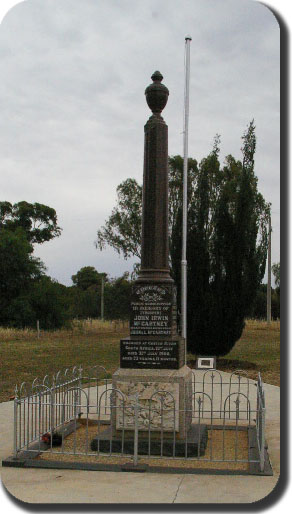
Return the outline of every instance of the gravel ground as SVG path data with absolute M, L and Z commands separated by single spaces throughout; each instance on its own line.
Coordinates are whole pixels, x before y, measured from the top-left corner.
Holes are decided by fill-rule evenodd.
M 90 443 L 93 437 L 97 436 L 97 427 L 93 425 L 88 427 L 88 435 L 84 424 L 76 432 L 69 435 L 64 441 L 63 452 L 61 447 L 56 447 L 41 454 L 37 459 L 46 460 L 55 460 L 66 462 L 81 462 L 112 464 L 125 464 L 133 459 L 129 456 L 122 457 L 102 455 L 80 455 L 90 451 Z M 167 458 L 159 458 L 139 457 L 139 463 L 147 464 L 151 466 L 190 468 L 196 469 L 201 468 L 227 470 L 248 471 L 249 467 L 248 462 L 214 462 L 214 460 L 223 459 L 223 430 L 208 430 L 208 442 L 205 454 L 200 460 L 191 459 Z M 237 438 L 237 460 L 248 460 L 248 438 L 247 431 L 236 431 L 226 430 L 224 436 L 225 460 L 235 460 L 235 456 L 236 438 Z M 109 425 L 104 425 L 101 430 L 106 429 Z M 213 461 L 211 461 L 211 451 Z

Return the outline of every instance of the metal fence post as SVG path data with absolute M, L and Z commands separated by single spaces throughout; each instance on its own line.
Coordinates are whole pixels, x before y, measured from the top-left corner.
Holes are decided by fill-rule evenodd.
M 80 418 L 82 414 L 81 409 L 81 398 L 82 380 L 82 372 L 83 370 L 81 364 L 79 368 L 78 381 L 78 402 L 79 406 L 78 411 L 77 413 L 79 418 Z
M 42 412 L 41 407 L 42 409 L 41 400 L 41 392 L 39 389 L 38 398 L 38 433 L 39 451 L 40 449 L 41 435 L 41 421 L 43 421 L 42 418 Z
M 56 386 L 55 379 L 54 375 L 52 379 L 51 398 L 51 432 L 52 434 L 56 427 L 55 404 L 55 400 Z
M 138 398 L 139 400 L 139 396 L 137 393 L 135 398 L 134 413 L 134 451 L 133 462 L 134 466 L 137 466 L 138 462 L 138 421 L 139 407 Z
M 16 459 L 17 455 L 17 424 L 18 406 L 18 400 L 17 396 L 14 400 L 14 456 Z
M 265 455 L 265 409 L 263 406 L 261 409 L 261 418 L 260 416 L 261 422 L 261 437 L 260 446 L 261 444 L 260 451 L 260 469 L 262 473 L 264 471 Z

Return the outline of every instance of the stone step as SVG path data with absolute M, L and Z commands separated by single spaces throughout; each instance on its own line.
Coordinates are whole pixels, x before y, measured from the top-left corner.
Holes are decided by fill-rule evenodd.
M 191 457 L 203 456 L 207 445 L 208 437 L 207 425 L 192 424 L 188 432 L 187 440 L 176 439 L 174 452 L 174 441 L 168 432 L 167 438 L 163 438 L 163 445 L 160 440 L 150 440 L 150 455 L 154 456 L 158 456 L 162 454 L 162 456 Z M 91 450 L 103 453 L 122 453 L 122 443 L 123 441 L 123 453 L 133 455 L 134 451 L 134 433 L 131 437 L 128 433 L 122 441 L 122 434 L 118 436 L 112 436 L 110 427 L 101 433 L 100 438 L 97 435 L 91 442 Z M 149 437 L 138 437 L 138 455 L 149 455 Z

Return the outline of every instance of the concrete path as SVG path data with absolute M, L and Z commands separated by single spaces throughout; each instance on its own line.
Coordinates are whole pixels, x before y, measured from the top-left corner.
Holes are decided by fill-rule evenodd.
M 5 467 L 1 469 L 1 476 L 3 484 L 8 492 L 21 501 L 31 503 L 76 503 L 81 504 L 92 503 L 111 504 L 132 503 L 147 504 L 158 503 L 162 504 L 179 503 L 201 504 L 208 503 L 251 503 L 263 499 L 273 490 L 279 478 L 280 464 L 280 387 L 264 384 L 266 399 L 266 437 L 269 448 L 269 454 L 274 473 L 273 477 L 241 476 L 190 475 L 133 473 L 129 473 L 58 470 L 9 468 Z M 13 439 L 13 402 L 5 402 L 0 405 L 0 460 L 12 455 Z M 227 381 L 229 377 L 227 373 L 222 374 Z

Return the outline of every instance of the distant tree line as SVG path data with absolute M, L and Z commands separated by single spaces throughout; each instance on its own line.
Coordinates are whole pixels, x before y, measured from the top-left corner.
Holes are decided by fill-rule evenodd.
M 115 279 L 109 279 L 106 274 L 98 273 L 92 266 L 84 267 L 72 276 L 73 285 L 68 287 L 47 276 L 44 263 L 33 255 L 34 244 L 41 244 L 61 235 L 61 229 L 58 225 L 56 211 L 46 205 L 35 203 L 33 204 L 23 201 L 13 205 L 6 201 L 0 203 L 0 326 L 23 328 L 36 327 L 37 319 L 42 329 L 55 329 L 68 326 L 73 318 L 100 317 L 101 297 L 101 278 L 103 274 L 105 280 L 104 295 L 104 311 L 106 319 L 127 319 L 129 315 L 129 303 L 131 283 L 127 274 Z
M 118 319 L 125 320 L 129 319 L 130 307 L 130 295 L 132 282 L 129 279 L 129 273 L 124 273 L 121 277 L 115 278 L 109 278 L 106 273 L 100 273 L 93 267 L 88 266 L 80 269 L 77 274 L 72 276 L 73 286 L 67 288 L 68 296 L 67 300 L 70 316 L 72 318 L 99 318 L 101 315 L 101 298 L 102 290 L 101 285 L 103 276 L 104 279 L 104 319 Z
M 263 320 L 267 319 L 267 284 L 261 284 L 256 294 L 255 300 L 253 305 L 248 314 L 248 318 Z M 274 320 L 280 319 L 280 296 L 278 288 L 271 288 L 271 318 Z
M 257 319 L 267 319 L 267 284 L 261 284 L 257 291 L 254 303 L 251 308 L 249 313 L 249 317 Z M 275 284 L 275 288 L 271 288 L 271 316 L 273 320 L 280 319 L 280 262 L 273 264 L 272 268 L 272 272 L 274 276 Z
M 41 244 L 61 235 L 61 229 L 58 225 L 56 211 L 48 206 L 37 203 L 33 204 L 23 201 L 13 205 L 9 202 L 3 200 L 0 204 L 0 325 L 24 328 L 24 327 L 35 326 L 37 320 L 41 320 L 43 327 L 48 329 L 62 326 L 66 322 L 65 306 L 63 294 L 65 286 L 60 285 L 45 274 L 45 266 L 41 260 L 33 256 L 33 243 Z

